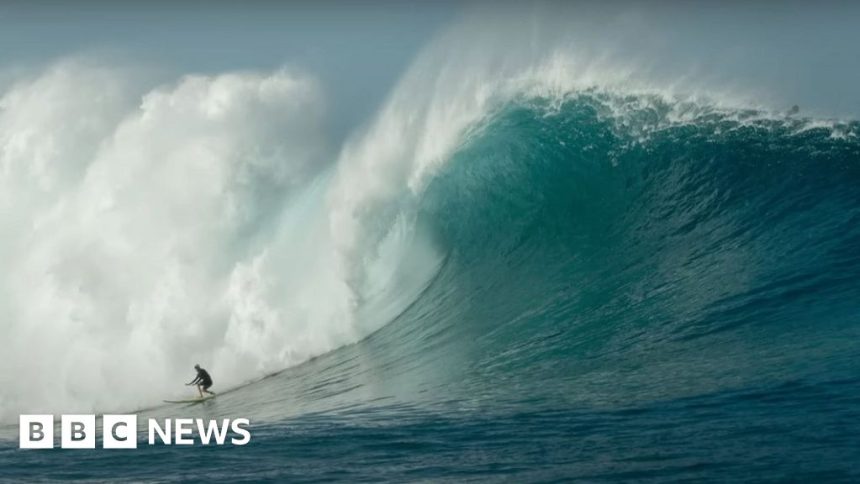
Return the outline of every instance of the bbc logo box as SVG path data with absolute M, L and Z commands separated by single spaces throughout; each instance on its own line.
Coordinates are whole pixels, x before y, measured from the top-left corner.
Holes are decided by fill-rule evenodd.
M 19 448 L 38 449 L 54 448 L 54 426 L 53 415 L 20 415 L 19 420 Z
M 97 431 L 95 415 L 62 415 L 60 422 L 60 442 L 62 448 L 71 449 L 94 449 L 96 445 L 96 435 Z M 23 449 L 49 449 L 54 447 L 54 440 L 55 423 L 53 415 L 19 415 L 19 447 Z M 106 449 L 132 449 L 137 448 L 137 415 L 102 415 L 102 447 Z

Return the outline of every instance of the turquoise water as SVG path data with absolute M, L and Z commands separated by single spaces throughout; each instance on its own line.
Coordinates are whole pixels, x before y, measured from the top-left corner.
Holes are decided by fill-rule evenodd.
M 199 405 L 161 407 L 141 412 L 141 416 L 250 417 L 252 442 L 244 447 L 142 447 L 137 451 L 23 451 L 8 442 L 0 447 L 0 479 L 182 480 L 385 481 L 512 481 L 746 480 L 857 481 L 860 474 L 860 244 L 860 122 L 825 122 L 648 97 L 585 91 L 555 101 L 527 95 L 504 103 L 471 129 L 418 199 L 416 227 L 445 257 L 433 280 L 397 317 L 366 338 Z

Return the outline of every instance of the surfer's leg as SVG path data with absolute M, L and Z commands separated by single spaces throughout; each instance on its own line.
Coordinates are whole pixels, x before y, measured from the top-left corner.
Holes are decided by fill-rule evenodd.
M 202 385 L 199 385 L 198 383 L 197 387 L 200 395 L 200 398 L 203 398 Z
M 208 389 L 210 386 L 211 385 L 207 385 L 203 387 L 203 391 L 204 391 L 209 394 L 214 396 L 216 394 L 213 392 L 208 390 Z

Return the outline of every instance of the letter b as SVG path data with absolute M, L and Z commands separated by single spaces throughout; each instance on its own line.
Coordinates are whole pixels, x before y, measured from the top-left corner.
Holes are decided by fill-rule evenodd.
M 53 448 L 53 436 L 54 424 L 52 415 L 19 415 L 19 448 L 40 449 Z
M 80 449 L 95 449 L 95 415 L 63 415 L 61 421 L 61 448 Z
M 39 422 L 30 422 L 30 441 L 38 441 L 43 439 L 45 435 L 43 430 L 45 425 Z

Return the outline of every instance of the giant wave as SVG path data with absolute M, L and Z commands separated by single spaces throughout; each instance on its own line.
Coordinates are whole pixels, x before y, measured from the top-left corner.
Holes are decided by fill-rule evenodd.
M 325 460 L 310 451 L 318 439 L 347 455 L 359 451 L 341 433 L 384 448 L 392 438 L 416 446 L 404 459 L 419 469 L 445 465 L 462 452 L 501 445 L 506 451 L 476 456 L 458 473 L 522 473 L 523 478 L 601 475 L 699 477 L 716 454 L 725 468 L 742 471 L 750 451 L 762 456 L 761 476 L 786 477 L 772 460 L 790 448 L 798 471 L 848 476 L 856 409 L 860 224 L 860 124 L 747 106 L 732 99 L 683 94 L 640 81 L 624 68 L 554 50 L 541 58 L 449 59 L 445 42 L 414 65 L 371 123 L 335 149 L 323 135 L 324 97 L 312 76 L 295 71 L 188 76 L 170 84 L 135 90 L 121 72 L 70 60 L 6 89 L 0 110 L 0 258 L 5 266 L 0 308 L 6 348 L 0 367 L 0 419 L 22 412 L 71 413 L 152 407 L 187 376 L 189 363 L 204 362 L 227 390 L 216 406 L 182 410 L 212 416 L 241 414 L 256 419 L 263 450 L 259 472 L 282 465 L 285 424 L 302 428 L 290 451 L 310 453 L 301 474 Z M 380 477 L 370 458 L 354 477 Z M 144 414 L 174 413 L 170 407 L 149 409 Z

